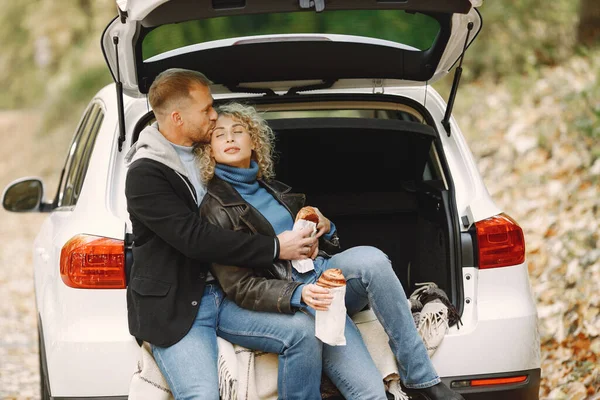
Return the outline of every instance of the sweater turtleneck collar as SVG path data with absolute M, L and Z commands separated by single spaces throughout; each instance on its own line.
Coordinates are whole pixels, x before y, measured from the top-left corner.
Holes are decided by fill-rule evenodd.
M 221 179 L 233 185 L 240 194 L 249 194 L 256 191 L 259 186 L 257 181 L 258 165 L 253 159 L 251 162 L 250 168 L 240 168 L 217 163 L 215 167 L 215 175 Z
M 194 160 L 194 147 L 192 146 L 183 146 L 175 144 L 171 142 L 170 142 L 172 146 L 173 146 L 177 153 L 184 162 L 189 162 Z

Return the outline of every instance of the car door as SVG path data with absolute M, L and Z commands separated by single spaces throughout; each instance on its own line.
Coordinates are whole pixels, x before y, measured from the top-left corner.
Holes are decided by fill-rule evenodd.
M 103 105 L 97 101 L 93 101 L 86 109 L 78 126 L 68 150 L 66 159 L 55 198 L 52 203 L 53 207 L 49 217 L 45 220 L 34 242 L 34 267 L 35 285 L 38 311 L 40 315 L 48 315 L 46 307 L 56 307 L 44 299 L 56 298 L 51 295 L 57 284 L 62 284 L 59 269 L 60 251 L 64 243 L 59 233 L 69 225 L 72 212 L 77 202 L 86 173 L 93 146 L 104 117 Z

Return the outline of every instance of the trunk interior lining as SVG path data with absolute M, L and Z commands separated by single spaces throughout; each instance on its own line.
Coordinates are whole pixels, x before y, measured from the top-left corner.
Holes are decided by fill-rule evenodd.
M 435 214 L 436 205 L 430 202 L 423 202 L 418 190 L 422 185 L 423 174 L 435 132 L 428 126 L 414 122 L 393 120 L 334 118 L 274 119 L 268 122 L 276 134 L 276 148 L 279 155 L 276 170 L 276 178 L 292 186 L 292 191 L 306 193 L 308 205 L 316 206 L 337 225 L 343 249 L 364 245 L 375 246 L 387 254 L 399 279 L 408 293 L 414 283 L 408 281 L 409 263 L 415 277 L 431 275 L 414 272 L 431 262 L 438 274 L 436 281 L 445 287 L 446 275 L 442 270 L 447 270 L 444 254 L 422 255 L 446 248 L 444 237 L 440 246 L 432 246 L 432 242 L 438 240 L 443 228 L 437 225 L 438 218 L 431 224 L 418 225 L 432 219 L 424 218 L 424 214 Z

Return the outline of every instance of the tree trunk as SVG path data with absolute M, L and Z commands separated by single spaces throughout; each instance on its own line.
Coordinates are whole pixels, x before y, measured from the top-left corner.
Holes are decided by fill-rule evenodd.
M 600 41 L 600 0 L 581 0 L 579 14 L 580 18 L 577 35 L 578 43 L 589 46 L 596 44 Z

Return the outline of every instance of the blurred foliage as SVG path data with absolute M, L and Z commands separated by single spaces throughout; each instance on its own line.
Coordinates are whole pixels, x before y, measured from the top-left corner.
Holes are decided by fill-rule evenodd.
M 484 0 L 483 4 L 479 9 L 483 18 L 483 29 L 466 56 L 464 78 L 472 80 L 487 76 L 497 79 L 514 74 L 535 73 L 542 65 L 555 65 L 564 61 L 572 55 L 575 43 L 578 18 L 579 1 L 567 0 L 529 0 L 497 1 Z
M 112 19 L 116 13 L 116 6 L 113 0 L 63 0 L 59 1 L 39 0 L 0 0 L 0 35 L 3 39 L 0 55 L 0 82 L 3 92 L 0 98 L 0 108 L 23 108 L 54 103 L 63 97 L 70 99 L 67 103 L 76 103 L 83 100 L 83 93 L 88 96 L 110 81 L 110 75 L 104 66 L 105 74 L 90 74 L 91 70 L 105 64 L 99 44 L 101 32 L 108 21 Z M 80 88 L 76 87 L 78 82 L 82 84 Z M 63 112 L 72 110 L 67 107 Z
M 587 136 L 597 144 L 596 149 L 597 151 L 596 158 L 600 157 L 600 82 L 596 82 L 597 83 L 583 91 L 578 97 L 580 97 L 580 109 L 574 122 L 575 127 L 585 136 Z
M 41 81 L 37 69 L 31 67 L 34 63 L 33 52 L 33 36 L 23 21 L 23 15 L 36 2 L 32 0 L 24 0 L 17 2 L 6 0 L 0 0 L 0 6 L 3 11 L 0 15 L 0 38 L 3 38 L 0 55 L 0 87 L 2 87 L 2 94 L 0 101 L 0 108 L 14 108 L 29 104 L 40 94 L 35 92 L 40 86 Z
M 89 68 L 83 73 L 73 74 L 67 85 L 55 94 L 49 94 L 49 99 L 45 108 L 43 118 L 42 125 L 46 127 L 68 126 L 77 122 L 89 102 L 99 89 L 113 81 L 105 65 L 96 65 Z M 69 134 L 73 133 L 73 130 L 69 130 Z
M 0 108 L 21 108 L 40 106 L 48 114 L 46 120 L 58 124 L 75 123 L 92 94 L 111 81 L 99 44 L 101 34 L 105 26 L 116 14 L 115 0 L 0 0 L 0 36 L 3 40 L 0 55 L 0 84 L 3 89 L 0 99 Z M 565 0 L 515 0 L 508 2 L 486 0 L 480 8 L 484 22 L 482 31 L 465 58 L 463 77 L 464 83 L 478 79 L 515 80 L 524 73 L 534 77 L 542 66 L 559 64 L 574 53 L 579 1 Z M 366 12 L 360 17 L 338 14 L 323 14 L 303 13 L 294 17 L 284 14 L 268 16 L 240 22 L 229 18 L 219 18 L 201 25 L 196 23 L 182 24 L 160 43 L 154 38 L 148 52 L 153 53 L 198 38 L 208 40 L 246 33 L 249 29 L 259 33 L 270 33 L 274 28 L 285 27 L 285 32 L 330 31 L 359 34 L 402 41 L 420 48 L 427 47 L 430 42 L 431 27 L 423 25 L 422 30 L 417 30 L 406 19 L 392 13 L 380 14 Z M 412 15 L 411 18 L 426 18 Z

